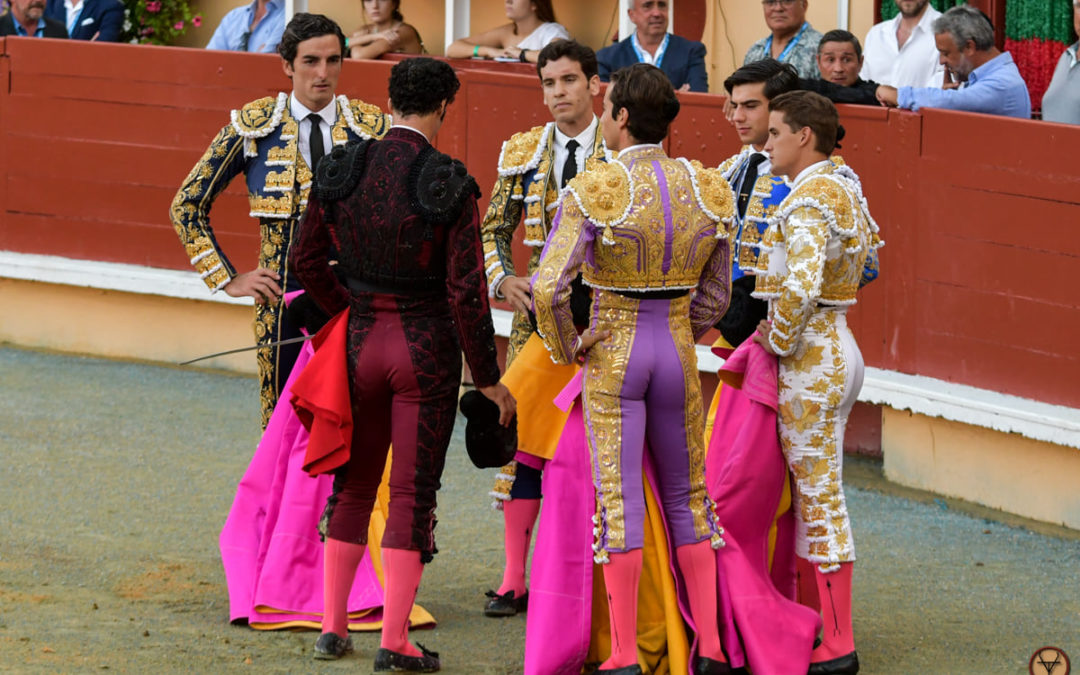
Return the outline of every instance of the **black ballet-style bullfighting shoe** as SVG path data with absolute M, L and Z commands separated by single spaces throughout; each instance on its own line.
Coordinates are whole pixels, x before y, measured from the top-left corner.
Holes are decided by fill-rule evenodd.
M 484 612 L 485 616 L 492 617 L 508 617 L 516 615 L 517 613 L 526 611 L 528 602 L 528 590 L 520 598 L 516 598 L 513 589 L 501 595 L 491 589 L 485 594 L 489 599 L 485 605 Z
M 849 654 L 826 661 L 820 662 L 812 662 L 809 667 L 808 671 L 808 675 L 856 675 L 859 671 L 859 664 L 856 650 Z
M 314 646 L 313 655 L 315 659 L 322 660 L 336 660 L 341 658 L 347 653 L 353 652 L 353 645 L 351 637 L 343 638 L 334 633 L 322 633 Z
M 441 666 L 437 652 L 429 650 L 417 642 L 417 647 L 421 652 L 422 656 L 411 656 L 392 651 L 381 647 L 376 654 L 374 665 L 374 672 L 417 672 L 428 673 L 440 671 Z

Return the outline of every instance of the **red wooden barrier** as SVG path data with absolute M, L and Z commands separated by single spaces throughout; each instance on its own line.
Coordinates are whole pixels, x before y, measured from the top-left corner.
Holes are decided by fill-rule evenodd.
M 1080 293 L 1073 279 L 1080 270 L 1080 171 L 1080 127 L 929 110 L 922 114 L 847 106 L 840 111 L 848 133 L 840 153 L 862 176 L 866 194 L 885 237 L 881 278 L 864 290 L 850 317 L 868 364 L 1080 408 L 1080 359 L 1075 348 L 1080 336 Z M 254 98 L 290 88 L 277 57 L 168 48 L 7 38 L 0 49 L 0 249 L 190 270 L 168 220 L 168 206 L 177 187 L 217 130 L 229 121 L 228 111 Z M 500 143 L 513 133 L 549 120 L 535 74 L 501 72 L 492 65 L 455 61 L 463 87 L 436 142 L 440 149 L 464 160 L 486 194 L 494 183 Z M 714 165 L 737 150 L 738 141 L 722 116 L 718 96 L 687 93 L 668 142 L 670 151 Z M 240 268 L 255 264 L 258 232 L 249 218 L 241 180 L 214 207 L 213 222 L 223 244 Z M 346 62 L 338 91 L 385 107 L 390 62 Z

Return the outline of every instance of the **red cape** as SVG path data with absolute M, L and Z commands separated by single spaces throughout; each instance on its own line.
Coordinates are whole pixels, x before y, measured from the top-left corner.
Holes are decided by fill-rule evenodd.
M 291 403 L 303 425 L 311 434 L 302 469 L 313 476 L 331 472 L 349 461 L 353 424 L 351 410 L 346 353 L 348 310 L 344 310 L 328 322 L 313 339 L 314 356 L 293 384 Z

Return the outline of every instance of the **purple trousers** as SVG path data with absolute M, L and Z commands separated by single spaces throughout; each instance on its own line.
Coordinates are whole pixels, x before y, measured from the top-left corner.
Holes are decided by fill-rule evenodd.
M 669 300 L 628 298 L 611 291 L 595 290 L 592 323 L 594 330 L 610 330 L 612 335 L 589 350 L 585 363 L 583 389 L 586 428 L 598 501 L 594 547 L 597 563 L 607 560 L 605 552 L 622 552 L 643 547 L 645 506 L 642 477 L 645 447 L 650 452 L 657 474 L 658 495 L 675 548 L 712 538 L 719 546 L 719 531 L 713 505 L 707 494 L 704 476 L 704 418 L 694 339 L 689 320 L 689 295 Z

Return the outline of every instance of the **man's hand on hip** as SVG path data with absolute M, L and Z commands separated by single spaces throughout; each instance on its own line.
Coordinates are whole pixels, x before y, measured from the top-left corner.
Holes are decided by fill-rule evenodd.
M 498 291 L 511 305 L 517 311 L 526 313 L 531 310 L 532 303 L 530 282 L 528 278 L 513 276 L 506 276 L 500 284 Z
M 235 276 L 223 289 L 227 294 L 233 297 L 253 297 L 256 303 L 263 304 L 279 300 L 283 292 L 278 284 L 280 280 L 279 274 L 267 268 L 260 268 Z

